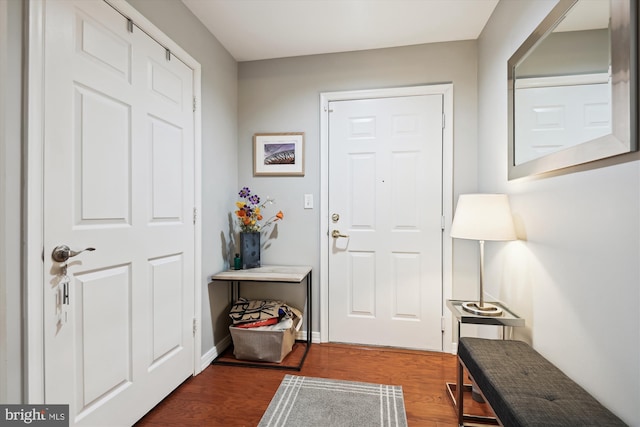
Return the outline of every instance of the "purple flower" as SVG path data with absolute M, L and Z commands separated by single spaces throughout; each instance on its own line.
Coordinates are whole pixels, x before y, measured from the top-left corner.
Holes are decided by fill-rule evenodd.
M 245 198 L 249 197 L 250 193 L 250 189 L 248 187 L 244 187 L 240 190 L 239 195 L 241 198 Z
M 254 194 L 255 195 L 251 195 L 248 199 L 249 202 L 254 205 L 258 205 L 260 202 L 260 198 L 258 195 Z

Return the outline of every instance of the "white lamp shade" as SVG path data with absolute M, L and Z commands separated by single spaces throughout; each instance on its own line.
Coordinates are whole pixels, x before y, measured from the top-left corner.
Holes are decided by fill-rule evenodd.
M 451 237 L 464 239 L 497 241 L 517 240 L 507 194 L 466 194 L 459 196 L 458 202 L 450 233 Z

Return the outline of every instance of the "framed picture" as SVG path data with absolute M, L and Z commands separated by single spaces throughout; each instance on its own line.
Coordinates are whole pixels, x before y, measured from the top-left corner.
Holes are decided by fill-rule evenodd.
M 304 132 L 292 132 L 290 133 L 259 133 L 254 135 L 254 176 L 304 176 Z

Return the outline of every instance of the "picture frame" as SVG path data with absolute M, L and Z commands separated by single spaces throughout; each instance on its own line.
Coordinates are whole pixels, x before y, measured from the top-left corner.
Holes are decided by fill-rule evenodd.
M 254 142 L 254 176 L 304 176 L 304 132 L 286 132 L 284 133 L 256 133 L 253 138 Z

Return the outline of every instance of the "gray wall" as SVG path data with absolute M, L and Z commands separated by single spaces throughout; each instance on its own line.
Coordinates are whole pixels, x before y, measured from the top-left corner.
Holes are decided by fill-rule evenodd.
M 234 192 L 237 181 L 237 63 L 215 38 L 179 0 L 129 0 L 130 4 L 140 12 L 199 62 L 202 67 L 202 91 L 200 99 L 202 120 L 202 247 L 202 352 L 206 353 L 218 342 L 228 335 L 227 320 L 228 293 L 225 285 L 213 286 L 208 284 L 208 276 L 228 267 L 228 212 L 235 201 Z
M 319 141 L 320 131 L 319 95 L 323 92 L 406 86 L 452 82 L 454 87 L 454 193 L 473 191 L 477 183 L 476 166 L 477 93 L 476 78 L 476 41 L 464 41 L 355 52 L 266 60 L 240 63 L 238 81 L 239 103 L 238 130 L 239 186 L 248 186 L 259 194 L 275 197 L 278 203 L 272 209 L 285 211 L 285 219 L 279 225 L 278 237 L 262 255 L 265 263 L 304 264 L 313 266 L 314 331 L 319 331 L 319 279 L 320 245 L 319 237 L 320 209 L 320 185 Z M 305 177 L 252 177 L 252 136 L 260 132 L 295 132 L 306 133 Z M 459 275 L 458 289 L 470 288 L 473 293 L 475 272 L 469 271 Z M 303 210 L 303 197 L 305 193 L 314 194 L 314 210 Z M 305 299 L 297 295 L 288 295 L 288 302 L 302 308 Z M 265 296 L 272 291 L 268 286 L 250 296 Z M 454 267 L 465 262 L 457 263 L 457 255 L 454 259 Z
M 590 30 L 555 33 L 549 34 L 517 68 L 517 76 L 521 78 L 526 77 L 537 77 L 586 74 L 593 73 L 607 73 L 610 65 L 609 32 L 606 28 L 599 30 Z
M 572 169 L 567 173 L 538 178 L 507 181 L 507 60 L 555 4 L 555 0 L 501 1 L 479 39 L 479 108 L 479 185 L 482 192 L 508 192 L 519 231 L 524 240 L 507 244 L 487 244 L 487 291 L 502 300 L 526 319 L 526 327 L 515 331 L 516 337 L 531 342 L 534 347 L 629 424 L 637 426 L 640 415 L 640 269 L 640 165 L 638 153 L 620 157 L 617 164 L 607 161 Z

